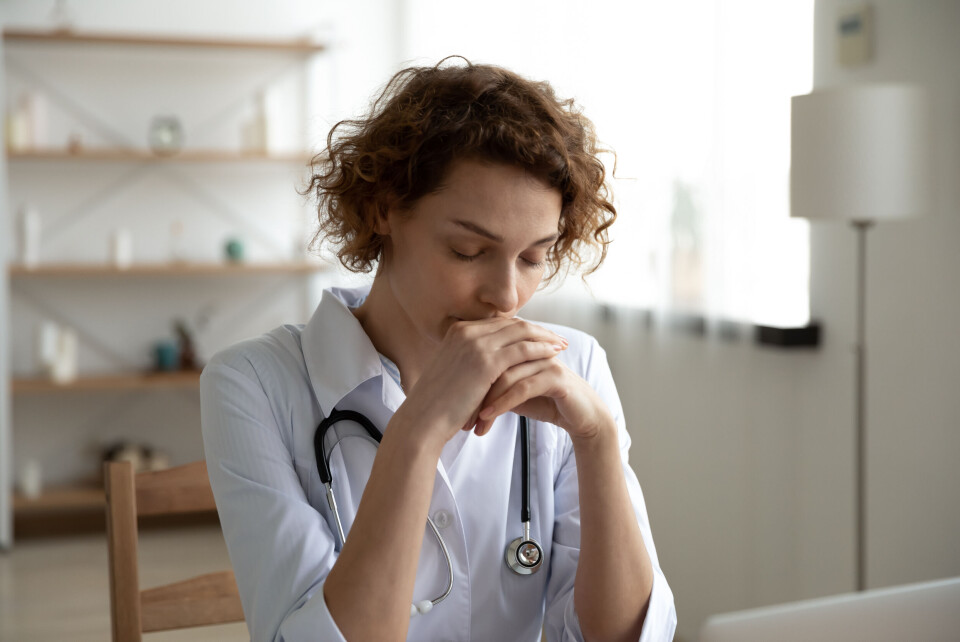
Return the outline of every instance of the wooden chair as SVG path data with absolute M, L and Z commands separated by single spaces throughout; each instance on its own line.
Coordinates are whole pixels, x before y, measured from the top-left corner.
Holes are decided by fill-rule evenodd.
M 115 642 L 142 641 L 142 633 L 242 621 L 244 617 L 234 575 L 231 570 L 203 575 L 171 584 L 140 591 L 138 572 L 138 535 L 137 516 L 175 514 L 215 510 L 215 505 L 207 474 L 206 462 L 199 461 L 162 471 L 134 474 L 131 462 L 105 462 L 104 467 L 107 519 L 112 637 Z

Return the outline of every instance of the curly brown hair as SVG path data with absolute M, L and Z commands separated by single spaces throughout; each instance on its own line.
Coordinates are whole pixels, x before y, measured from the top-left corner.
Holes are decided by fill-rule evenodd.
M 329 132 L 326 149 L 311 160 L 312 178 L 302 194 L 316 193 L 320 226 L 311 246 L 327 241 L 338 247 L 337 257 L 348 270 L 368 273 L 382 256 L 383 238 L 376 232 L 377 220 L 390 206 L 406 210 L 422 197 L 439 189 L 453 160 L 468 158 L 520 166 L 561 192 L 562 206 L 557 240 L 546 256 L 548 271 L 544 282 L 548 282 L 564 267 L 586 268 L 585 275 L 595 271 L 605 258 L 609 241 L 607 231 L 616 216 L 600 152 L 593 124 L 581 112 L 572 99 L 560 100 L 547 82 L 534 82 L 504 68 L 465 61 L 464 65 L 446 64 L 452 56 L 431 67 L 409 67 L 394 74 L 364 119 L 339 121 Z

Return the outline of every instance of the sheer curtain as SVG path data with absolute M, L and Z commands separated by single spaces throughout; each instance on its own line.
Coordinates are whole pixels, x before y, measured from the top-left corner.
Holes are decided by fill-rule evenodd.
M 808 2 L 706 1 L 659 4 L 647 8 L 656 27 L 642 40 L 641 59 L 658 61 L 640 72 L 634 98 L 638 108 L 633 119 L 610 117 L 610 126 L 624 162 L 615 181 L 623 214 L 609 265 L 600 276 L 596 289 L 603 300 L 631 304 L 661 312 L 776 325 L 803 325 L 808 319 L 807 261 L 808 247 L 806 223 L 788 219 L 789 97 L 809 90 L 812 84 L 812 4 Z M 642 274 L 639 291 L 632 284 L 631 274 Z
M 570 2 L 511 2 L 492 0 L 480 5 L 411 0 L 406 3 L 403 57 L 425 65 L 457 52 L 475 61 L 501 64 L 528 76 L 549 79 L 562 95 L 573 96 L 596 125 L 600 139 L 617 153 L 614 189 L 620 216 L 612 231 L 614 240 L 607 263 L 588 280 L 594 301 L 650 311 L 658 317 L 694 317 L 776 325 L 804 325 L 808 319 L 807 222 L 788 219 L 789 96 L 808 92 L 812 84 L 813 0 L 687 0 L 629 3 L 603 0 L 589 4 Z M 581 300 L 584 290 L 573 278 L 560 298 Z M 604 162 L 613 170 L 614 157 L 607 155 Z

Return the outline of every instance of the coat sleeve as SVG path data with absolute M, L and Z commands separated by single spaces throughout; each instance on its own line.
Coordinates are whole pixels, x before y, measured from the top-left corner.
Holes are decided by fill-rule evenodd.
M 345 641 L 329 613 L 323 597 L 323 584 L 336 559 L 335 540 L 325 520 L 308 502 L 264 388 L 252 365 L 234 353 L 228 363 L 216 357 L 206 366 L 200 379 L 202 434 L 209 475 L 230 559 L 235 573 L 251 639 L 256 642 L 316 640 Z
M 545 624 L 547 640 L 569 642 L 583 640 L 574 606 L 574 584 L 579 556 L 580 534 L 580 517 L 576 463 L 571 442 L 564 431 L 565 442 L 563 457 L 554 490 L 555 512 L 554 535 L 550 565 L 551 575 L 547 586 Z M 660 567 L 641 488 L 635 473 L 629 464 L 628 457 L 631 440 L 626 428 L 621 403 L 603 350 L 595 340 L 591 339 L 591 344 L 581 374 L 607 404 L 618 426 L 622 468 L 633 508 L 653 569 L 654 580 L 648 608 L 639 642 L 668 642 L 673 639 L 677 621 L 673 594 Z

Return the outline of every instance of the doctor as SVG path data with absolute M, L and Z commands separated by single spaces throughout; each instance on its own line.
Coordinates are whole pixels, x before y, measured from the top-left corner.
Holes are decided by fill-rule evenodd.
M 659 567 L 641 490 L 627 459 L 630 440 L 604 352 L 592 337 L 563 326 L 527 322 L 516 315 L 541 284 L 569 266 L 595 268 L 605 256 L 607 229 L 615 218 L 591 123 L 549 87 L 496 67 L 442 61 L 437 67 L 404 69 L 392 79 L 366 119 L 337 124 L 315 164 L 310 188 L 319 198 L 320 241 L 333 243 L 348 269 L 376 272 L 371 287 L 328 290 L 306 326 L 287 325 L 217 353 L 201 376 L 202 428 L 210 478 L 252 640 L 375 640 L 538 641 L 542 627 L 550 640 L 672 640 L 676 619 L 672 593 Z M 538 543 L 526 552 L 540 565 L 531 572 L 507 563 L 511 542 L 523 537 Z M 330 427 L 316 449 L 317 428 L 330 416 L 347 411 L 359 413 Z M 328 459 L 337 516 L 320 478 Z M 379 444 L 366 433 L 363 421 L 383 436 Z M 521 518 L 525 496 L 530 515 Z

